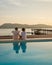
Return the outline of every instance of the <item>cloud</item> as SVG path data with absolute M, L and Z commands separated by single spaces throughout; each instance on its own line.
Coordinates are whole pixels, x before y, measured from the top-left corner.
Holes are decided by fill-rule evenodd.
M 23 5 L 22 4 L 19 0 L 8 0 L 9 4 L 19 6 Z
M 35 3 L 40 2 L 52 2 L 52 0 L 0 0 L 0 8 L 6 8 L 10 7 L 8 8 L 15 7 L 28 7 L 32 5 L 35 5 Z
M 38 13 L 38 12 L 47 12 L 48 11 L 49 12 L 49 11 L 52 11 L 52 7 L 51 7 L 52 6 L 52 0 L 0 0 L 0 10 L 2 10 L 2 14 L 4 12 L 4 9 L 7 13 L 11 12 L 13 15 L 15 11 L 16 13 L 18 12 L 23 14 L 23 13 L 25 14 L 25 13 L 28 13 L 29 14 L 31 12 L 31 13 L 35 13 L 36 14 L 36 11 Z M 48 2 L 49 1 L 49 2 Z M 1 12 L 0 12 L 1 13 Z M 12 12 L 13 12 L 13 13 Z
M 52 0 L 37 0 L 35 1 L 42 2 L 52 2 Z
M 23 0 L 0 0 L 0 7 L 22 7 L 27 6 L 21 1 Z

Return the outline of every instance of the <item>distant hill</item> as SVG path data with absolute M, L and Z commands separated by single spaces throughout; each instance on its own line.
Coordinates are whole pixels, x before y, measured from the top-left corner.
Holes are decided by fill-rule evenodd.
M 16 24 L 6 23 L 2 25 L 1 24 L 0 28 L 13 28 L 17 27 L 20 28 L 24 27 L 27 28 L 25 27 L 29 28 L 29 25 L 23 24 Z
M 52 26 L 43 24 L 32 25 L 22 24 L 16 24 L 6 23 L 2 25 L 1 24 L 0 28 L 3 28 L 1 29 L 8 28 L 6 29 L 11 28 L 15 28 L 16 27 L 21 28 L 25 27 L 23 28 L 52 28 Z

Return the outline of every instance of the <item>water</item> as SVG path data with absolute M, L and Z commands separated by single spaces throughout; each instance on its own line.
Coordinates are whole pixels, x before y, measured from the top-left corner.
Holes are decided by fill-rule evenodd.
M 5 35 L 12 35 L 12 31 L 15 29 L 0 29 L 0 36 Z M 31 31 L 32 32 L 34 33 L 35 32 L 30 29 L 32 28 L 28 28 L 26 29 L 27 35 L 31 35 Z M 50 32 L 47 32 L 43 31 L 45 32 L 41 31 L 41 33 L 43 33 L 52 34 L 52 32 L 48 31 Z M 21 32 L 21 29 L 18 30 Z M 51 28 L 50 30 L 52 30 Z
M 12 31 L 15 29 L 0 29 L 0 36 L 5 35 L 12 35 Z M 31 32 L 31 29 L 29 28 L 25 30 L 27 31 L 25 32 Z M 21 29 L 18 30 L 21 32 Z
M 28 43 L 24 42 L 19 43 L 15 42 L 16 43 L 4 43 L 0 44 L 0 65 L 52 65 L 52 42 L 26 42 Z

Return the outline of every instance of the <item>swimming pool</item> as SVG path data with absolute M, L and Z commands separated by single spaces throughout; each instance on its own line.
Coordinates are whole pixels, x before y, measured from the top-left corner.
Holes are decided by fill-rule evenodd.
M 19 42 L 21 43 L 16 42 L 10 43 L 12 42 L 8 43 L 0 43 L 0 65 L 52 65 L 52 42 Z

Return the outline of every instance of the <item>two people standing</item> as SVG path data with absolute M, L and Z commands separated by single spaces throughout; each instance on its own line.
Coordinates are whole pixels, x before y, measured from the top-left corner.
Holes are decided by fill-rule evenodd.
M 12 31 L 13 35 L 13 39 L 16 40 L 21 40 L 19 39 L 25 40 L 26 39 L 26 35 L 25 28 L 22 28 L 22 31 L 20 35 L 20 32 L 17 27 L 16 27 L 14 31 Z
M 25 28 L 22 28 L 22 31 L 20 32 L 17 27 L 16 27 L 14 31 L 12 31 L 13 35 L 13 39 L 16 40 L 25 40 L 26 39 L 26 35 Z M 17 54 L 18 53 L 19 53 L 20 48 L 21 48 L 23 53 L 27 52 L 26 51 L 26 42 L 24 41 L 20 42 L 21 43 L 17 42 L 13 42 L 13 48 Z M 20 33 L 21 33 L 21 34 L 20 35 Z

